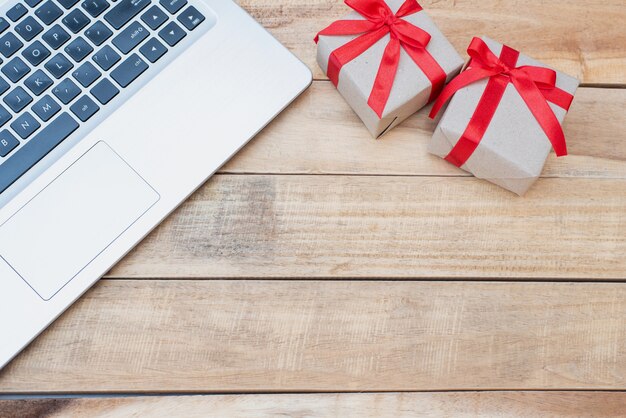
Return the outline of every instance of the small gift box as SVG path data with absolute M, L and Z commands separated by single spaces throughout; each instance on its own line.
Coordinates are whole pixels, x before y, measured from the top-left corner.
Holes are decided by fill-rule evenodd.
M 541 174 L 551 148 L 560 156 L 568 154 L 561 124 L 570 106 L 579 83 L 577 79 L 553 70 L 507 46 L 485 37 L 473 39 L 468 50 L 470 57 L 467 67 L 447 85 L 433 106 L 431 117 L 435 116 L 449 99 L 448 105 L 429 144 L 430 152 L 471 173 L 522 196 Z
M 463 66 L 463 61 L 453 47 L 415 0 L 345 0 L 346 4 L 354 10 L 342 20 L 335 22 L 319 33 L 315 40 L 318 44 L 317 61 L 344 98 L 362 120 L 373 136 L 378 138 L 428 103 L 436 98 L 447 80 L 457 74 Z

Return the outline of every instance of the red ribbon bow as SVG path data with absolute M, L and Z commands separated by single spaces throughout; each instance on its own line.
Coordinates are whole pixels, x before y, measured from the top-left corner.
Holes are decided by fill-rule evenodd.
M 446 158 L 446 160 L 460 167 L 466 162 L 476 149 L 491 121 L 509 83 L 513 84 L 546 134 L 558 156 L 567 155 L 566 143 L 562 127 L 548 103 L 549 101 L 568 111 L 573 99 L 572 95 L 556 87 L 556 72 L 546 68 L 531 66 L 516 67 L 519 55 L 518 51 L 504 45 L 499 58 L 495 56 L 486 44 L 479 38 L 474 38 L 467 51 L 471 58 L 468 67 L 448 84 L 433 106 L 430 117 L 434 118 L 448 100 L 460 89 L 482 79 L 489 78 L 488 84 L 464 133 Z
M 386 35 L 390 33 L 390 40 L 385 49 L 369 99 L 368 104 L 377 114 L 381 118 L 392 89 L 400 58 L 400 48 L 402 47 L 425 74 L 433 85 L 430 96 L 430 100 L 434 99 L 443 87 L 447 75 L 426 49 L 431 38 L 430 34 L 406 21 L 401 18 L 420 11 L 422 7 L 414 0 L 406 0 L 395 14 L 391 10 L 383 0 L 345 0 L 346 4 L 363 16 L 367 20 L 343 20 L 337 21 L 318 33 L 314 40 L 317 44 L 320 35 L 326 36 L 349 35 L 362 34 L 330 54 L 327 75 L 334 85 L 338 85 L 340 71 L 342 67 L 360 55 Z

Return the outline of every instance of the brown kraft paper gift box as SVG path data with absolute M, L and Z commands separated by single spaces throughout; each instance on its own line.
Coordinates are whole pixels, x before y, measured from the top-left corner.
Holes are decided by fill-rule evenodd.
M 401 47 L 399 65 L 390 95 L 381 119 L 368 104 L 368 98 L 372 90 L 380 62 L 390 38 L 388 33 L 362 54 L 343 66 L 339 74 L 338 91 L 361 119 L 374 138 L 378 138 L 399 124 L 428 103 L 432 87 L 431 82 L 420 68 Z M 431 39 L 426 48 L 444 71 L 448 81 L 459 72 L 463 65 L 463 60 L 450 43 L 437 27 L 424 10 L 401 18 L 431 34 Z M 317 50 L 317 62 L 326 74 L 330 55 L 334 51 L 360 35 L 336 36 L 328 36 L 320 35 Z M 385 2 L 395 14 L 402 5 L 405 0 L 389 0 Z M 343 20 L 365 20 L 358 12 L 352 11 L 343 18 Z

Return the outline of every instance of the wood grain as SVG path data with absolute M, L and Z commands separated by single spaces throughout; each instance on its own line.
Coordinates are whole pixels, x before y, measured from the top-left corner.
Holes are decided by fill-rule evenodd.
M 499 389 L 626 389 L 626 284 L 569 283 L 318 281 L 123 281 L 102 281 L 0 374 L 0 392 L 39 392 L 222 392 L 395 391 Z
M 263 132 L 241 151 L 222 169 L 221 173 L 339 174 L 416 175 L 465 176 L 469 174 L 428 153 L 427 145 L 436 124 L 427 117 L 427 109 L 418 112 L 379 141 L 373 140 L 361 122 L 329 82 L 315 82 L 309 90 Z M 559 159 L 552 154 L 542 175 L 546 177 L 581 177 L 626 178 L 626 112 L 626 90 L 580 88 L 566 120 L 565 129 L 570 155 Z
M 626 32 L 624 26 L 626 15 L 623 0 L 572 0 L 565 2 L 537 0 L 519 1 L 484 0 L 421 0 L 421 4 L 463 57 L 472 37 L 484 34 L 509 45 L 540 61 L 579 78 L 585 83 L 614 84 L 626 84 Z M 289 48 L 313 70 L 315 78 L 322 79 L 324 75 L 315 62 L 316 49 L 313 40 L 315 34 L 333 21 L 345 15 L 349 9 L 339 0 L 238 0 L 239 4 L 256 18 L 275 36 Z
M 618 392 L 469 392 L 451 393 L 389 393 L 282 395 L 220 395 L 84 399 L 41 399 L 0 401 L 0 416 L 7 418 L 42 417 L 51 418 L 71 417 L 78 418 L 155 417 L 159 416 L 195 418 L 226 417 L 251 418 L 290 417 L 311 417 L 408 418 L 418 417 L 457 418 L 482 416 L 515 418 L 528 417 L 622 417 L 626 406 L 626 394 Z
M 108 277 L 159 278 L 243 278 L 254 277 L 277 278 L 440 278 L 455 277 L 472 279 L 477 277 L 557 279 L 626 279 L 626 179 L 541 179 L 524 199 L 489 183 L 461 177 L 277 176 L 219 175 L 215 177 L 167 220 L 110 273 Z

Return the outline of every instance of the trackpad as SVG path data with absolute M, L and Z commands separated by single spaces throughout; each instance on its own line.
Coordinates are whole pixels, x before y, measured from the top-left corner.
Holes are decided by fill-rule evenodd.
M 99 142 L 45 188 L 0 227 L 0 255 L 44 300 L 48 300 L 70 281 L 159 200 L 159 194 L 104 142 Z

